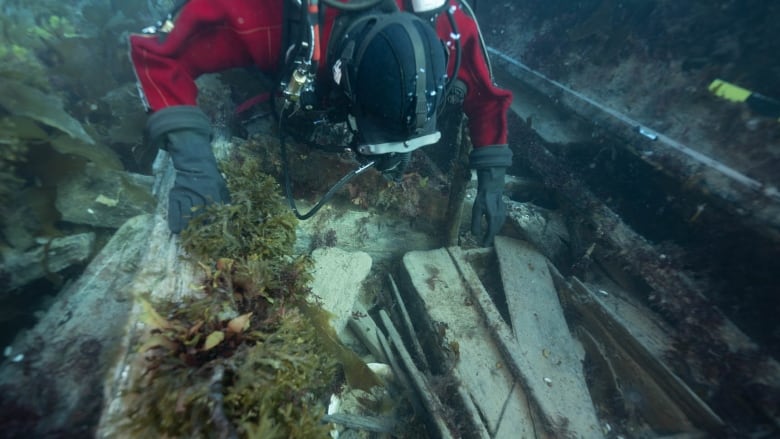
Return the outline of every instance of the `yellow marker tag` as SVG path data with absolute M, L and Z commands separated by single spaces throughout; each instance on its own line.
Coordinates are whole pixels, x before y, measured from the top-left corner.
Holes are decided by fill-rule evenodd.
M 719 79 L 715 79 L 708 87 L 709 91 L 719 97 L 736 102 L 745 102 L 752 92 L 743 88 L 729 83 Z

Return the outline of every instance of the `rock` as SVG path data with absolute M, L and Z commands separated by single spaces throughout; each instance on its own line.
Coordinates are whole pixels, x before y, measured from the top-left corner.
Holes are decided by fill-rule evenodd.
M 313 294 L 321 300 L 323 308 L 334 315 L 331 324 L 336 332 L 341 337 L 353 310 L 355 304 L 361 294 L 361 284 L 368 275 L 372 264 L 372 258 L 365 252 L 349 252 L 334 247 L 318 249 L 313 252 L 314 266 L 312 271 L 313 279 L 310 285 Z
M 91 232 L 45 240 L 36 247 L 24 252 L 20 252 L 9 249 L 3 252 L 0 268 L 0 278 L 7 278 L 7 285 L 3 290 L 3 295 L 15 289 L 25 285 L 33 281 L 44 277 L 51 273 L 56 273 L 70 266 L 81 263 L 88 259 L 94 250 L 95 234 Z
M 148 213 L 153 211 L 157 203 L 151 192 L 153 177 L 98 167 L 91 163 L 86 165 L 83 175 L 75 176 L 58 187 L 56 205 L 64 221 L 101 227 L 118 228 L 128 219 L 139 214 Z

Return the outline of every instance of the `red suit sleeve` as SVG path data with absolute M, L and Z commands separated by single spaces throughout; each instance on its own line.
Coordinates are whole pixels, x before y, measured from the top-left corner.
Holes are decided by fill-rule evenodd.
M 277 70 L 280 48 L 283 7 L 281 0 L 190 0 L 175 19 L 173 29 L 168 35 L 145 35 L 137 34 L 130 37 L 130 58 L 146 102 L 152 112 L 173 105 L 196 105 L 197 91 L 195 79 L 202 74 L 221 71 L 237 67 L 256 66 L 263 71 L 270 72 Z
M 469 15 L 458 6 L 454 15 L 460 38 L 462 55 L 458 78 L 465 83 L 468 89 L 463 105 L 464 112 L 468 118 L 468 124 L 473 145 L 478 148 L 483 146 L 507 144 L 507 113 L 513 97 L 511 91 L 499 88 L 493 82 L 481 44 L 477 24 Z M 446 13 L 442 13 L 437 20 L 437 32 L 440 38 L 451 45 L 450 57 L 448 70 L 451 75 L 455 64 L 454 41 L 451 35 L 452 31 Z M 458 1 L 451 1 L 451 5 L 458 5 Z

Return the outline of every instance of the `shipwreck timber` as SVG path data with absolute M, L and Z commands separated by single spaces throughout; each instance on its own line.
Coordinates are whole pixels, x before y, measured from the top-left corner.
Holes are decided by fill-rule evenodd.
M 467 216 L 450 224 L 443 248 L 423 219 L 393 218 L 391 213 L 372 210 L 375 200 L 359 186 L 351 187 L 344 203 L 325 209 L 300 231 L 295 251 L 315 256 L 319 262 L 312 288 L 331 312 L 343 343 L 361 354 L 363 361 L 380 363 L 389 392 L 405 396 L 424 432 L 433 437 L 661 437 L 772 436 L 780 429 L 777 407 L 780 382 L 775 318 L 778 263 L 780 259 L 775 122 L 756 118 L 735 107 L 715 111 L 722 119 L 697 117 L 682 124 L 669 93 L 638 81 L 667 68 L 633 57 L 613 69 L 618 79 L 637 78 L 636 89 L 656 104 L 654 112 L 640 111 L 638 100 L 603 99 L 585 77 L 561 78 L 562 61 L 546 72 L 540 54 L 555 54 L 543 33 L 538 33 L 524 60 L 513 38 L 491 38 L 496 81 L 515 92 L 510 136 L 517 160 L 508 189 L 510 221 L 493 249 L 469 249 Z M 176 239 L 171 239 L 164 222 L 165 200 L 161 195 L 154 214 L 138 216 L 125 223 L 77 282 L 68 284 L 43 318 L 9 347 L 0 375 L 4 432 L 26 432 L 111 436 L 128 411 L 124 403 L 140 356 L 136 348 L 145 323 L 133 292 L 142 291 L 167 300 L 185 300 L 203 280 L 201 269 L 185 259 Z M 406 420 L 369 410 L 334 410 L 321 418 L 345 435 L 399 436 Z M 571 44 L 602 40 L 613 55 L 629 32 L 619 25 L 617 35 L 604 35 L 620 14 L 618 1 L 601 0 L 590 17 L 564 34 Z M 210 376 L 210 401 L 221 408 L 226 370 L 216 367 Z M 471 188 L 450 192 L 448 216 L 467 211 Z M 448 197 L 423 199 L 428 210 L 402 205 L 421 218 L 433 218 Z M 156 194 L 170 182 L 170 168 L 157 167 Z M 714 103 L 699 84 L 686 96 L 708 105 Z M 298 187 L 319 188 L 331 175 L 311 175 Z M 225 436 L 235 433 L 223 414 L 213 414 Z M 442 181 L 431 173 L 404 190 Z M 277 144 L 265 142 L 257 147 L 272 161 Z M 356 392 L 351 399 L 378 404 L 382 398 Z M 398 208 L 399 204 L 390 194 L 380 202 Z M 40 268 L 37 252 L 25 266 Z M 334 160 L 328 169 L 341 171 L 345 165 Z M 734 132 L 741 123 L 750 128 L 750 133 Z

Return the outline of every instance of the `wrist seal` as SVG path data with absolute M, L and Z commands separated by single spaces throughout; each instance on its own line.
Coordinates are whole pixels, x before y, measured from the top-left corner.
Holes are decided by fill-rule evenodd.
M 506 145 L 495 145 L 476 148 L 471 152 L 469 158 L 470 168 L 478 170 L 496 167 L 500 167 L 504 168 L 509 167 L 512 163 L 512 150 Z
M 151 115 L 147 121 L 146 128 L 146 133 L 151 144 L 159 147 L 165 149 L 167 148 L 167 141 L 165 135 L 174 131 L 183 130 L 189 130 L 203 135 L 209 138 L 212 132 L 211 122 L 208 117 L 200 108 L 193 106 L 186 106 L 171 106 L 157 111 Z

